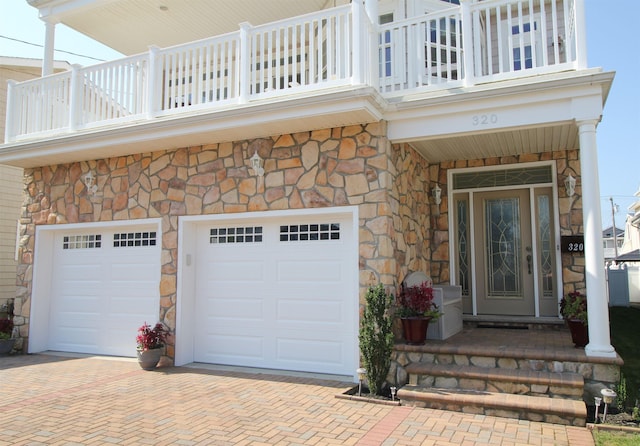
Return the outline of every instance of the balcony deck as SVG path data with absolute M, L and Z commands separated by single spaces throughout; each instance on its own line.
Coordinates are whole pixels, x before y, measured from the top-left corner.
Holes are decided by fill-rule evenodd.
M 72 71 L 9 85 L 5 142 L 9 145 L 104 129 L 148 123 L 165 118 L 234 110 L 251 105 L 283 103 L 333 95 L 340 92 L 370 88 L 386 100 L 399 100 L 411 93 L 446 91 L 543 74 L 584 69 L 584 23 L 581 0 L 489 0 L 470 3 L 426 15 L 374 27 L 359 2 L 256 27 L 242 25 L 240 31 L 168 48 L 153 48 L 147 53 L 87 67 L 74 66 Z

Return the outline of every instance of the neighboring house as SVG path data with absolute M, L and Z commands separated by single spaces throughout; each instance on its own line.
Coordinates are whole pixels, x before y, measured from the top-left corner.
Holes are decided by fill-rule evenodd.
M 0 189 L 3 195 L 0 199 L 0 308 L 16 296 L 16 252 L 17 226 L 23 199 L 22 195 L 23 187 L 23 179 L 22 168 L 0 165 Z M 40 77 L 42 73 L 42 60 L 0 56 L 0 134 L 4 138 L 7 103 L 7 80 L 24 81 Z M 68 63 L 56 62 L 55 71 L 58 72 L 69 68 Z
M 633 195 L 639 198 L 628 207 L 628 214 L 625 223 L 625 228 L 623 244 L 618 254 L 625 254 L 640 250 L 640 188 Z
M 604 256 L 605 262 L 613 260 L 621 251 L 623 244 L 625 235 L 625 231 L 619 228 L 615 228 L 615 235 L 614 232 L 614 228 L 611 226 L 603 230 L 602 236 L 604 252 Z
M 54 350 L 132 356 L 135 327 L 159 319 L 175 333 L 166 355 L 173 363 L 204 362 L 353 375 L 359 361 L 357 339 L 359 316 L 367 286 L 379 282 L 395 290 L 409 271 L 425 271 L 436 284 L 460 284 L 466 318 L 557 321 L 559 298 L 574 289 L 586 292 L 589 300 L 589 356 L 616 357 L 609 336 L 599 196 L 596 129 L 615 74 L 587 66 L 583 0 L 508 0 L 475 2 L 404 0 L 378 2 L 245 0 L 228 7 L 208 1 L 141 3 L 124 0 L 29 0 L 46 23 L 49 48 L 56 23 L 62 23 L 131 56 L 10 86 L 7 141 L 0 148 L 0 162 L 25 169 L 26 200 L 21 217 L 16 318 L 24 351 Z

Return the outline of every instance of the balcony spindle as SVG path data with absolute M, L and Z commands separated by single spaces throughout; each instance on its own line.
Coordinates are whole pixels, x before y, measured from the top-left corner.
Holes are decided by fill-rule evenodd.
M 249 32 L 251 28 L 251 24 L 247 22 L 240 23 L 240 43 L 238 49 L 237 60 L 240 61 L 239 66 L 239 74 L 238 78 L 239 82 L 239 103 L 244 104 L 248 102 L 250 91 L 250 70 L 251 56 L 250 49 Z
M 159 77 L 159 68 L 161 68 L 158 63 L 158 56 L 159 48 L 153 45 L 149 47 L 149 60 L 147 78 L 147 89 L 146 93 L 147 97 L 147 115 L 150 120 L 156 116 L 159 109 L 157 98 L 162 96 L 158 81 Z
M 576 48 L 576 53 L 575 57 L 576 65 L 576 69 L 580 69 L 580 70 L 588 68 L 586 32 L 586 15 L 585 11 L 584 0 L 574 0 L 574 12 L 575 16 L 574 21 L 574 29 Z M 565 30 L 565 44 L 568 61 L 572 61 L 572 45 Z
M 476 40 L 476 45 L 474 48 L 473 35 L 473 26 L 469 0 L 461 0 L 461 11 L 462 37 L 464 64 L 463 76 L 462 78 L 464 86 L 469 86 L 475 84 L 474 53 L 481 53 L 481 48 L 480 41 Z
M 15 116 L 17 114 L 12 111 L 16 110 L 16 81 L 12 80 L 8 80 L 7 99 L 7 112 L 6 116 L 5 139 L 5 143 L 11 142 L 15 140 L 16 132 L 14 127 L 15 125 Z
M 351 3 L 352 9 L 353 35 L 352 39 L 354 52 L 353 59 L 353 71 L 352 84 L 359 84 L 363 83 L 362 74 L 362 50 L 361 46 L 362 14 L 361 2 L 357 1 Z
M 73 64 L 71 68 L 71 79 L 69 105 L 69 130 L 73 131 L 77 130 L 80 120 L 80 116 L 82 115 L 81 102 L 83 91 L 80 73 L 81 66 L 78 64 Z

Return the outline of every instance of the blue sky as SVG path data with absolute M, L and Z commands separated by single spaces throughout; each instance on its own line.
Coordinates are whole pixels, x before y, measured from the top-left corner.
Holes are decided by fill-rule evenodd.
M 605 109 L 602 121 L 598 127 L 598 146 L 601 201 L 604 228 L 612 225 L 610 197 L 620 207 L 616 216 L 616 227 L 623 227 L 628 206 L 635 201 L 633 194 L 640 189 L 640 144 L 633 135 L 640 131 L 640 83 L 636 80 L 640 69 L 640 51 L 637 46 L 640 41 L 635 32 L 640 11 L 640 0 L 585 0 L 587 18 L 588 62 L 590 67 L 601 67 L 606 71 L 616 71 L 616 76 Z M 44 39 L 44 26 L 37 16 L 37 10 L 29 6 L 25 0 L 0 0 L 0 55 L 5 56 L 41 58 L 43 54 L 42 48 L 13 40 L 7 38 L 43 45 Z M 56 29 L 56 49 L 106 60 L 120 57 L 119 53 L 109 49 L 59 24 Z M 90 65 L 99 61 L 62 52 L 56 52 L 56 59 L 84 65 Z

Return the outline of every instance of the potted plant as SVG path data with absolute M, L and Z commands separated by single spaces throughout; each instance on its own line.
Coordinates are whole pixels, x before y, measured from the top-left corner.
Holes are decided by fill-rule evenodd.
M 398 308 L 395 314 L 401 319 L 404 336 L 407 344 L 418 345 L 424 344 L 429 322 L 436 319 L 441 315 L 437 306 L 434 302 L 434 293 L 433 288 L 429 282 L 424 282 L 417 285 L 411 286 L 403 286 L 398 297 Z
M 15 344 L 15 340 L 12 336 L 13 327 L 13 323 L 11 319 L 7 317 L 8 318 L 0 319 L 0 355 L 4 355 L 9 354 L 12 350 Z
M 0 355 L 5 355 L 10 353 L 13 349 L 16 340 L 13 336 L 13 330 L 14 326 L 13 321 L 13 301 L 9 300 L 0 307 Z
M 140 367 L 145 370 L 151 370 L 155 369 L 162 355 L 162 347 L 164 347 L 169 333 L 161 323 L 157 323 L 153 328 L 145 322 L 138 330 L 138 334 L 136 338 L 137 344 L 137 354 Z
M 567 323 L 569 327 L 575 347 L 583 347 L 587 345 L 589 341 L 588 336 L 588 329 L 587 304 L 586 297 L 578 291 L 574 291 L 569 293 L 562 298 L 560 304 L 560 312 L 562 316 Z

